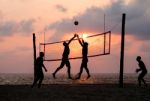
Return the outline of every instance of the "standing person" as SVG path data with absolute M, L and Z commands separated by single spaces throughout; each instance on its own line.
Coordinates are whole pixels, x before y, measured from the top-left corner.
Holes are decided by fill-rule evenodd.
M 89 70 L 87 66 L 88 60 L 87 53 L 88 55 L 88 43 L 86 42 L 82 39 L 80 40 L 79 36 L 77 35 L 78 40 L 80 44 L 82 47 L 82 61 L 80 69 L 80 73 L 79 71 L 78 76 L 76 79 L 80 79 L 81 75 L 83 71 L 83 67 L 85 69 L 88 75 L 87 79 L 91 77 L 90 76 Z
M 70 71 L 71 67 L 70 65 L 69 58 L 70 50 L 69 45 L 71 42 L 76 36 L 76 35 L 75 33 L 74 37 L 71 38 L 68 42 L 69 43 L 65 42 L 63 43 L 64 47 L 64 51 L 62 56 L 62 60 L 60 66 L 56 69 L 54 73 L 52 73 L 53 77 L 53 78 L 57 78 L 55 76 L 58 71 L 64 67 L 64 65 L 66 65 L 68 69 L 67 71 L 68 73 L 68 79 L 72 79 Z
M 47 70 L 44 65 L 43 62 L 44 53 L 42 52 L 40 52 L 40 56 L 36 59 L 36 64 L 35 62 L 36 65 L 34 73 L 35 71 L 35 78 L 33 83 L 31 87 L 33 88 L 37 83 L 39 80 L 38 87 L 39 88 L 40 88 L 43 80 L 44 78 L 44 76 L 42 68 L 43 67 L 46 73 L 47 71 Z
M 138 77 L 139 86 L 141 86 L 141 80 L 143 82 L 145 86 L 147 86 L 146 81 L 145 83 L 144 77 L 147 73 L 147 71 L 146 67 L 144 63 L 141 59 L 141 56 L 137 56 L 137 58 L 136 59 L 139 64 L 138 64 L 140 68 L 138 69 L 136 69 L 137 74 L 140 70 L 141 72 Z

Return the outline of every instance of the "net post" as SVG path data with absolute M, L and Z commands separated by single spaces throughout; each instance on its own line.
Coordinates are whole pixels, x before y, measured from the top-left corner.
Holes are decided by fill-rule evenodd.
M 105 51 L 106 43 L 105 45 L 106 41 L 106 33 L 104 33 L 104 53 L 105 55 Z
M 36 63 L 36 37 L 34 32 L 33 35 L 33 53 L 34 65 L 34 78 L 35 80 L 35 76 L 36 74 L 35 75 Z
M 44 55 L 45 53 L 45 42 L 44 44 Z M 45 59 L 45 54 L 44 56 L 44 61 Z
M 39 43 L 39 54 L 41 51 L 41 43 Z
M 122 32 L 121 39 L 121 47 L 120 60 L 120 70 L 119 83 L 119 87 L 123 88 L 123 77 L 124 63 L 124 49 L 125 35 L 125 23 L 126 15 L 124 12 L 122 15 L 122 29 L 121 34 Z
M 109 31 L 109 52 L 110 54 L 111 42 L 111 31 Z
M 104 14 L 104 33 L 105 31 L 105 12 Z

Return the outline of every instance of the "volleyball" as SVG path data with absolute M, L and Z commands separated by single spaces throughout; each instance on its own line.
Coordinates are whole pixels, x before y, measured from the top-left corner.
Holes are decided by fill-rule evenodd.
M 78 25 L 78 21 L 74 21 L 74 25 Z

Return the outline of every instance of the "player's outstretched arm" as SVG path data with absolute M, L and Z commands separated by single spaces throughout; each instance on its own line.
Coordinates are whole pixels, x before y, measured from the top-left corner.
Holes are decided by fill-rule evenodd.
M 81 46 L 83 46 L 83 44 L 80 39 L 78 34 L 77 36 L 78 40 Z M 82 40 L 83 40 L 83 39 L 82 38 Z
M 76 37 L 76 34 L 74 34 L 74 37 L 73 37 L 69 40 L 68 45 L 70 44 L 72 40 Z

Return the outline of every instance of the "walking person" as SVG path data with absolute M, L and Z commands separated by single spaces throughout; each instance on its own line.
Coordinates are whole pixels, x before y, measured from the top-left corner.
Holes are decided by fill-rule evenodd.
M 43 67 L 46 73 L 47 71 L 47 70 L 44 64 L 43 65 L 43 61 L 44 53 L 42 52 L 40 52 L 40 56 L 36 59 L 36 61 L 35 65 L 36 63 L 35 68 L 35 72 L 34 70 L 35 74 L 35 78 L 33 83 L 31 87 L 33 88 L 37 83 L 39 80 L 38 87 L 39 88 L 40 88 L 43 80 L 44 78 L 44 76 L 42 68 Z

